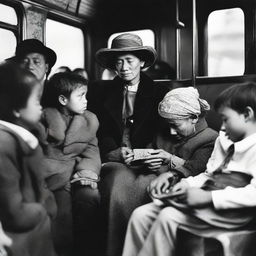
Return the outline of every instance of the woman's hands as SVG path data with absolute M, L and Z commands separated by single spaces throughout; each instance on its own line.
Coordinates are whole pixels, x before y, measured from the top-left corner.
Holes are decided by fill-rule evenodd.
M 133 159 L 134 155 L 133 150 L 127 147 L 121 147 L 121 153 L 124 163 L 128 165 Z
M 127 147 L 120 147 L 116 149 L 111 151 L 107 154 L 107 158 L 109 161 L 118 162 L 122 162 L 126 164 L 129 164 L 133 159 L 133 154 L 134 156 L 132 149 L 131 149 Z
M 173 155 L 169 153 L 162 149 L 157 149 L 153 152 L 150 154 L 144 162 L 150 170 L 156 171 L 164 164 L 166 164 L 170 162 Z

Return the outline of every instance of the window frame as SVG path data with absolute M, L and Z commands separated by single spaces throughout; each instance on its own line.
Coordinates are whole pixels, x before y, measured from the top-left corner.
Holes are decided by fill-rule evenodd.
M 252 56 L 253 55 L 249 54 L 250 50 L 253 46 L 255 41 L 255 36 L 254 27 L 256 24 L 256 20 L 254 17 L 255 6 L 244 3 L 243 0 L 235 4 L 221 5 L 215 8 L 213 8 L 210 6 L 207 8 L 204 6 L 199 5 L 199 9 L 200 17 L 197 11 L 198 43 L 198 65 L 197 76 L 202 77 L 209 77 L 208 74 L 208 31 L 207 24 L 208 18 L 211 13 L 215 11 L 233 8 L 239 8 L 243 11 L 244 15 L 244 74 L 240 75 L 231 75 L 234 76 L 240 76 L 253 73 L 251 71 L 256 69 L 256 64 L 251 63 Z M 224 77 L 232 77 L 230 76 L 221 76 Z
M 230 76 L 240 76 L 244 74 L 245 72 L 245 51 L 246 53 L 245 46 L 245 14 L 242 8 L 238 7 L 231 7 L 229 8 L 225 8 L 217 10 L 214 10 L 210 12 L 207 18 L 207 28 L 206 35 L 205 35 L 207 38 L 207 57 L 206 64 L 205 62 L 207 72 L 206 73 L 207 77 L 213 77 Z M 208 24 L 210 16 L 210 15 L 214 13 L 214 12 L 223 11 L 231 10 L 232 9 L 239 9 L 241 10 L 243 15 L 244 21 L 243 36 L 244 34 L 243 41 L 243 70 L 241 74 L 236 74 L 224 75 L 220 75 L 212 76 L 214 75 L 209 75 L 209 40 L 209 35 Z
M 66 25 L 72 26 L 77 28 L 81 30 L 84 40 L 84 46 L 83 44 L 84 50 L 84 54 L 83 58 L 84 60 L 83 67 L 81 68 L 86 68 L 86 70 L 90 75 L 90 67 L 88 67 L 88 62 L 89 64 L 88 57 L 88 51 L 89 51 L 86 46 L 87 44 L 88 46 L 88 35 L 89 34 L 85 33 L 85 25 L 83 21 L 75 17 L 71 17 L 68 15 L 64 17 L 64 16 L 57 13 L 53 10 L 53 11 L 48 12 L 45 22 L 44 43 L 45 42 L 46 44 L 46 23 L 47 19 L 50 19 L 57 22 L 62 23 Z
M 17 17 L 17 25 L 14 25 L 10 24 L 0 21 L 0 28 L 1 28 L 12 31 L 14 34 L 17 40 L 17 45 L 22 39 L 22 32 L 24 16 L 24 11 L 23 7 L 21 3 L 14 3 L 13 1 L 5 0 L 0 0 L 0 3 L 7 6 L 12 7 L 16 13 Z

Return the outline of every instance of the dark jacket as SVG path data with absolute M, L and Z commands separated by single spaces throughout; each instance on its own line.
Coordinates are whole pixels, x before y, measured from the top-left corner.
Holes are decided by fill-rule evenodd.
M 194 176 L 206 170 L 206 164 L 212 152 L 216 138 L 218 137 L 218 133 L 214 130 L 208 127 L 207 123 L 205 118 L 200 118 L 198 122 L 195 127 L 196 129 L 195 133 L 179 141 L 175 140 L 170 134 L 169 127 L 164 127 L 162 132 L 159 132 L 157 136 L 155 141 L 152 146 L 157 149 L 163 149 L 168 152 L 177 156 L 185 160 L 184 166 L 182 166 L 175 169 L 180 173 L 182 177 Z M 161 168 L 160 172 L 167 171 L 168 167 L 166 165 Z
M 105 154 L 121 146 L 124 127 L 122 120 L 123 94 L 124 82 L 118 77 L 117 77 L 110 81 L 97 81 L 89 86 L 88 97 L 88 109 L 95 113 L 99 119 L 100 125 L 99 132 L 98 130 L 99 146 L 104 159 Z M 130 133 L 131 144 L 133 148 L 145 148 L 148 143 L 152 141 L 153 137 L 156 132 L 157 125 L 160 118 L 158 114 L 158 104 L 162 99 L 168 90 L 166 87 L 156 85 L 151 78 L 147 77 L 145 74 L 141 73 L 141 78 L 136 96 L 134 109 L 133 124 L 131 128 L 131 135 Z
M 43 157 L 42 151 L 39 146 L 35 149 L 30 148 L 24 140 L 18 135 L 7 127 L 0 125 L 0 214 L 0 218 L 4 229 L 13 240 L 13 244 L 11 250 L 13 256 L 33 256 L 54 255 L 51 235 L 50 230 L 50 222 L 49 215 L 55 215 L 56 209 L 55 201 L 52 194 L 46 187 L 43 177 L 44 171 L 41 164 Z
M 99 174 L 101 166 L 100 156 L 98 146 L 98 141 L 96 137 L 96 133 L 99 125 L 97 118 L 93 113 L 87 111 L 82 115 L 75 115 L 68 125 L 63 118 L 62 114 L 56 108 L 45 108 L 41 122 L 45 128 L 46 136 L 46 144 L 43 146 L 45 155 L 44 163 L 48 169 L 46 176 L 48 185 L 51 190 L 55 190 L 64 186 L 75 172 L 81 170 L 89 170 Z

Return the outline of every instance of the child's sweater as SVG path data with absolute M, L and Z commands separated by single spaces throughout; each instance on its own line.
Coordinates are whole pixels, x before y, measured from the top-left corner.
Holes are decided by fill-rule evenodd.
M 46 136 L 46 144 L 44 145 L 45 163 L 47 165 L 48 171 L 46 175 L 48 184 L 51 190 L 55 190 L 64 186 L 68 182 L 74 173 L 80 170 L 89 170 L 99 174 L 101 166 L 101 163 L 96 134 L 99 125 L 97 117 L 91 112 L 87 111 L 82 115 L 74 115 L 68 123 L 62 113 L 60 113 L 57 109 L 51 108 L 45 108 L 42 119 L 42 123 L 45 128 Z

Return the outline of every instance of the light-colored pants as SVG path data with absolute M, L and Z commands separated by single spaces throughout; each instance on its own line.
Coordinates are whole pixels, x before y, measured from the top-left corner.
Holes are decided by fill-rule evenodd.
M 184 213 L 173 207 L 167 207 L 163 208 L 152 203 L 150 203 L 137 208 L 133 213 L 130 219 L 127 230 L 123 252 L 123 256 L 169 256 L 174 255 L 176 244 L 176 239 L 177 229 L 179 226 L 186 230 L 190 230 L 191 226 L 199 230 L 204 230 L 211 227 L 210 225 L 193 216 Z

